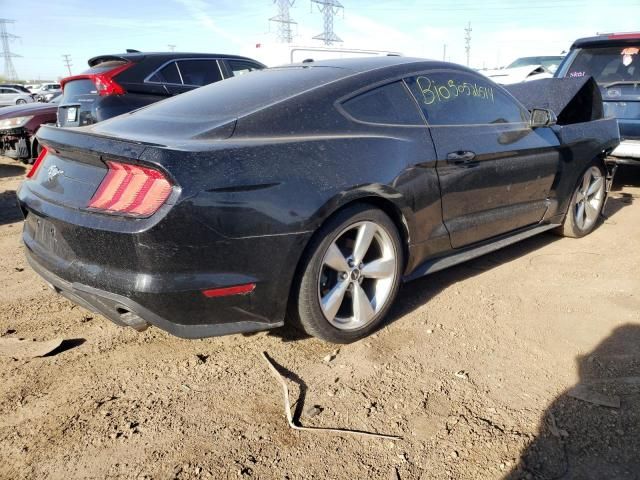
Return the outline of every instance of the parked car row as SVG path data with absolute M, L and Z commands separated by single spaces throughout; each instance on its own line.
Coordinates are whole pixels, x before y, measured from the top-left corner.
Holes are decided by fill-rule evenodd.
M 16 87 L 17 86 L 10 86 L 0 85 L 0 107 L 3 107 L 13 105 L 23 105 L 34 101 L 32 94 Z
M 73 127 L 89 125 L 220 80 L 265 68 L 260 62 L 242 56 L 191 53 L 145 53 L 129 50 L 127 53 L 94 57 L 88 61 L 89 69 L 81 74 L 63 79 L 60 83 L 49 83 L 41 85 L 35 98 L 39 101 L 52 103 L 45 107 L 34 106 L 30 109 L 0 109 L 0 153 L 31 164 L 39 154 L 39 144 L 35 136 L 41 124 L 55 123 L 63 127 Z M 29 103 L 34 101 L 26 96 L 13 99 L 11 105 Z

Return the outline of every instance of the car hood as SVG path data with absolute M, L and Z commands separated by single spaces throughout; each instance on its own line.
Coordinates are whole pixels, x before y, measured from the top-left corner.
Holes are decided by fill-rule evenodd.
M 0 108 L 0 119 L 10 118 L 20 116 L 27 116 L 31 115 L 53 113 L 57 112 L 57 104 L 38 103 L 34 104 L 20 105 Z

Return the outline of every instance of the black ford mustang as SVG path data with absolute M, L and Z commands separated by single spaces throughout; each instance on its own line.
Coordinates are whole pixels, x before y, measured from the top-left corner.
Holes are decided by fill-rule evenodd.
M 602 119 L 597 98 L 585 114 L 568 114 L 525 107 L 502 87 L 466 68 L 452 64 L 399 57 L 309 63 L 265 70 L 217 83 L 89 127 L 74 129 L 43 127 L 37 136 L 45 150 L 17 194 L 25 217 L 24 239 L 30 264 L 56 291 L 120 324 L 142 329 L 150 323 L 182 337 L 200 337 L 258 330 L 284 325 L 285 317 L 312 335 L 334 342 L 351 342 L 379 327 L 396 294 L 400 282 L 422 276 L 552 228 L 573 238 L 583 236 L 595 227 L 606 196 L 609 174 L 603 158 L 620 142 L 615 120 Z M 581 82 L 570 96 L 586 88 Z

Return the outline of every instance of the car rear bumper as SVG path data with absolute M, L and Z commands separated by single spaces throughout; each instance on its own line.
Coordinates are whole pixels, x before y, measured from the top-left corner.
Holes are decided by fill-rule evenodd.
M 144 306 L 128 297 L 75 282 L 69 282 L 51 272 L 38 262 L 34 254 L 28 250 L 26 256 L 30 265 L 49 285 L 53 290 L 75 303 L 104 316 L 118 325 L 131 327 L 141 331 L 151 324 L 176 336 L 184 338 L 199 338 L 257 331 L 283 326 L 283 321 L 268 323 L 249 320 L 242 320 L 242 314 L 237 315 L 238 319 L 232 322 L 205 324 L 180 324 L 159 315 L 146 306 Z
M 151 249 L 134 235 L 123 235 L 130 246 L 119 247 L 107 231 L 85 238 L 88 230 L 28 211 L 22 203 L 26 218 L 23 235 L 27 259 L 37 273 L 57 292 L 88 309 L 103 315 L 117 324 L 142 330 L 150 324 L 182 338 L 199 338 L 264 330 L 283 325 L 293 272 L 286 260 L 296 258 L 309 235 L 303 234 L 257 237 L 242 240 L 215 242 L 196 253 L 194 263 L 186 265 L 182 272 L 169 269 L 170 265 L 161 261 L 167 257 L 180 258 L 180 253 L 189 250 L 188 244 L 180 248 L 158 243 Z M 108 265 L 108 259 L 100 255 L 100 243 L 109 242 L 113 247 L 112 256 L 127 254 L 129 266 Z M 204 292 L 254 283 L 255 288 L 247 294 L 208 296 Z M 151 253 L 155 256 L 146 262 L 144 256 Z
M 610 155 L 615 158 L 616 163 L 621 164 L 631 164 L 636 165 L 640 164 L 640 140 L 623 140 L 615 150 Z

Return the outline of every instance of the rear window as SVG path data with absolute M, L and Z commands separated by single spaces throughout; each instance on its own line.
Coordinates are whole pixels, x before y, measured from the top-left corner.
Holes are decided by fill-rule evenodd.
M 565 76 L 571 78 L 578 78 L 592 75 L 599 84 L 608 84 L 618 82 L 640 82 L 640 44 L 634 46 L 626 46 L 595 48 L 587 48 L 579 50 L 575 58 L 568 69 Z
M 80 79 L 72 81 L 65 84 L 65 87 L 63 91 L 64 99 L 68 101 L 75 99 L 83 95 L 97 95 L 97 90 L 95 84 L 92 80 L 88 79 Z
M 423 125 L 416 103 L 410 97 L 402 82 L 394 82 L 359 95 L 343 103 L 342 106 L 349 115 L 358 120 L 370 123 L 404 125 Z
M 133 116 L 176 122 L 200 123 L 213 125 L 225 123 L 257 109 L 282 100 L 317 86 L 323 85 L 346 75 L 350 71 L 329 67 L 285 67 L 257 71 L 249 75 L 241 75 L 194 90 L 146 107 L 136 112 Z

